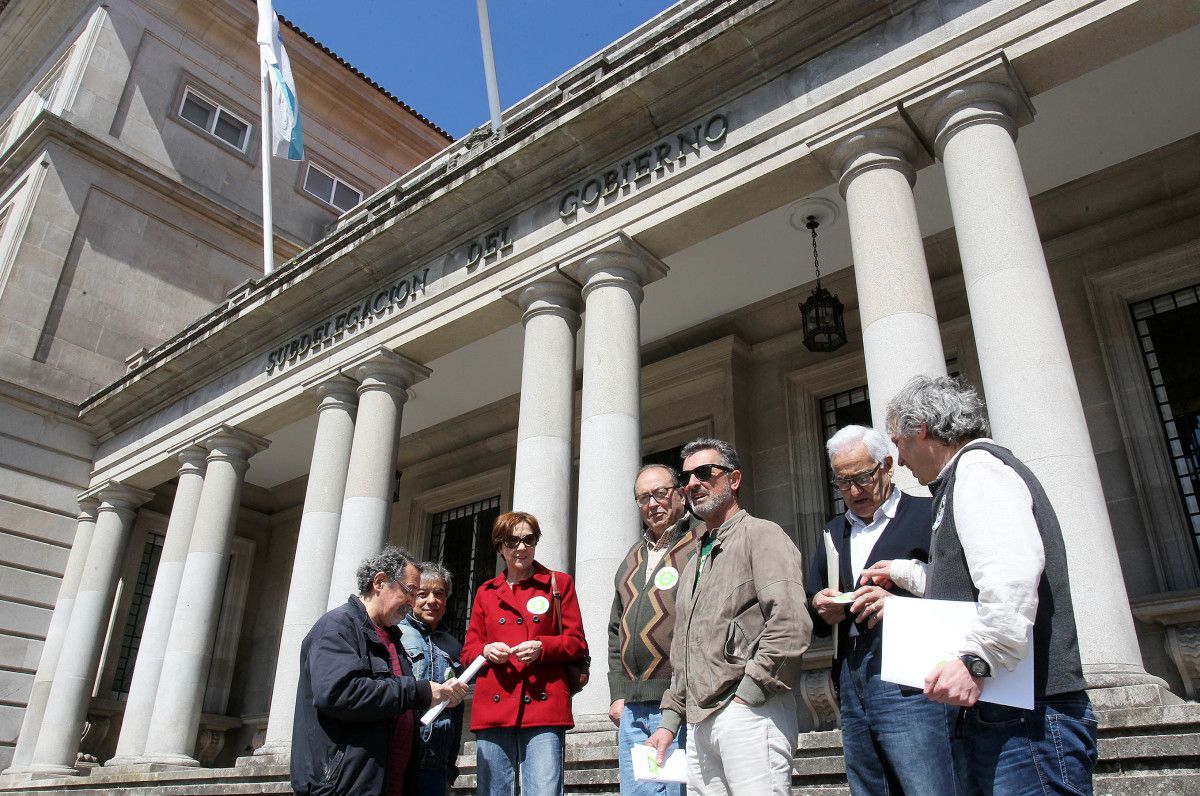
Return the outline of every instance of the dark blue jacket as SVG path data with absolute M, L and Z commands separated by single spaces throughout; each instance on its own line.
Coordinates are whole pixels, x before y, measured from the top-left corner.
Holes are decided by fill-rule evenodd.
M 917 497 L 902 493 L 895 516 L 890 520 L 870 552 L 866 563 L 867 567 L 880 560 L 913 559 L 928 562 L 932 520 L 932 498 Z M 831 585 L 843 592 L 858 589 L 857 579 L 862 572 L 851 572 L 850 549 L 851 526 L 844 513 L 830 521 L 824 528 L 830 532 L 839 557 L 841 583 Z M 811 606 L 813 595 L 827 587 L 827 558 L 823 538 L 818 538 L 806 587 L 809 609 L 812 614 L 814 635 L 829 636 L 833 629 L 813 611 Z M 840 667 L 841 659 L 849 648 L 849 621 L 838 623 L 838 657 L 834 662 L 835 679 Z M 864 621 L 858 625 L 859 633 L 869 637 L 881 633 L 884 619 L 871 630 Z M 901 596 L 915 596 L 897 587 L 890 591 Z
M 393 676 L 387 648 L 381 643 L 360 599 L 352 594 L 347 603 L 332 610 L 319 619 L 303 641 L 292 741 L 291 784 L 297 794 L 370 796 L 384 792 L 389 746 L 396 717 L 405 710 L 425 711 L 431 703 L 430 683 L 412 678 L 406 655 L 399 655 L 404 676 Z M 416 793 L 415 773 L 421 757 L 420 732 L 414 732 L 414 745 L 406 772 L 406 792 Z M 400 634 L 395 627 L 387 629 L 399 651 L 402 647 Z

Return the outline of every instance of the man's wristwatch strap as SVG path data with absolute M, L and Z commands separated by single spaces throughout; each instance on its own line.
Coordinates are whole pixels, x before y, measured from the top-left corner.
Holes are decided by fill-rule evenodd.
M 968 653 L 960 656 L 960 659 L 973 677 L 990 677 L 992 673 L 990 665 L 982 657 Z

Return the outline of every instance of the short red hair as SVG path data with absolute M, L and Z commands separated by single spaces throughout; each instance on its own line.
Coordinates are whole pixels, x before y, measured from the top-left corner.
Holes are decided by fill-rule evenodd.
M 539 542 L 541 537 L 540 526 L 536 517 L 526 512 L 518 511 L 504 513 L 498 516 L 493 524 L 491 535 L 494 548 L 498 553 L 501 549 L 504 539 L 514 535 L 515 530 L 522 524 L 527 524 L 532 532 L 535 544 Z

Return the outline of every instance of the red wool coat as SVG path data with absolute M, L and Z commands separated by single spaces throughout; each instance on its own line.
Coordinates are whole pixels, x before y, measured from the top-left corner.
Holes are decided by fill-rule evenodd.
M 554 576 L 562 598 L 562 634 L 557 634 L 549 569 L 535 562 L 533 576 L 509 588 L 505 572 L 481 585 L 475 596 L 462 654 L 464 664 L 474 660 L 488 643 L 499 641 L 513 647 L 526 640 L 539 639 L 544 651 L 539 659 L 527 665 L 513 660 L 503 664 L 486 664 L 476 678 L 470 729 L 554 726 L 573 727 L 570 697 L 564 677 L 563 662 L 583 657 L 587 650 L 573 579 L 560 571 Z M 534 610 L 546 607 L 543 614 Z

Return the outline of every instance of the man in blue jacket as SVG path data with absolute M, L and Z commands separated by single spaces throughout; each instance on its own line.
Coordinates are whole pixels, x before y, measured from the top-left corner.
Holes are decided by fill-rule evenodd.
M 419 587 L 419 571 L 411 555 L 391 545 L 361 564 L 357 572 L 358 593 L 319 619 L 303 641 L 291 753 L 291 785 L 297 794 L 362 796 L 417 793 L 415 776 L 420 757 L 420 735 L 416 729 L 417 714 L 432 704 L 448 700 L 451 706 L 458 705 L 466 694 L 467 686 L 456 679 L 441 683 L 413 679 L 396 624 L 405 616 Z
M 834 661 L 834 680 L 838 684 L 844 757 L 852 796 L 871 796 L 886 793 L 954 795 L 956 784 L 950 743 L 956 711 L 928 699 L 917 689 L 906 689 L 880 679 L 883 601 L 892 594 L 921 596 L 925 563 L 929 559 L 931 499 L 903 494 L 891 483 L 892 462 L 886 437 L 878 430 L 851 424 L 838 431 L 827 444 L 835 488 L 839 490 L 848 511 L 829 522 L 825 530 L 838 554 L 839 571 L 836 583 L 829 578 L 825 540 L 818 541 L 807 585 L 816 634 L 838 633 L 837 654 Z M 868 569 L 879 586 L 871 584 L 863 575 Z

